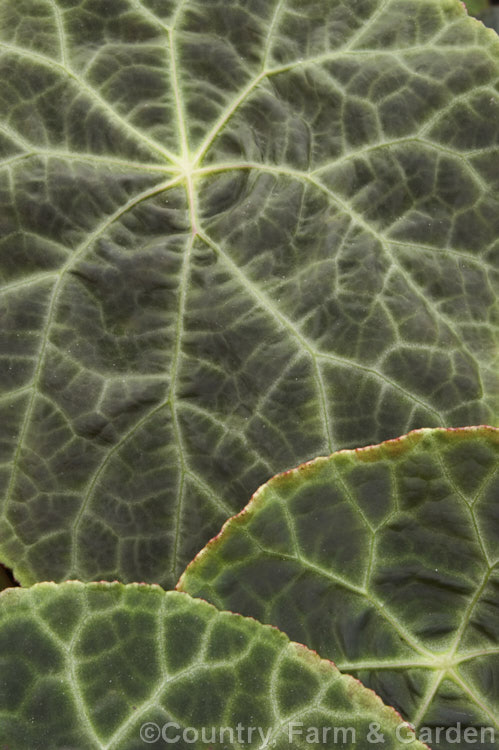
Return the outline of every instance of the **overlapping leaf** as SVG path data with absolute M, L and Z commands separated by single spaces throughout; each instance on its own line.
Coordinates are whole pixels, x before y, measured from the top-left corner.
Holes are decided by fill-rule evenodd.
M 182 577 L 178 588 L 207 599 L 223 609 L 231 609 L 273 624 L 335 662 L 342 671 L 353 673 L 417 727 L 489 727 L 491 731 L 480 747 L 499 747 L 499 430 L 490 427 L 452 430 L 421 430 L 387 443 L 354 451 L 342 451 L 276 477 L 260 489 L 244 511 L 226 524 L 222 533 L 201 552 Z M 462 733 L 449 738 L 429 735 L 431 747 L 469 747 Z
M 257 622 L 219 611 L 186 595 L 141 585 L 67 583 L 63 585 L 40 584 L 29 590 L 13 589 L 0 595 L 0 742 L 13 750 L 42 750 L 71 747 L 80 750 L 135 750 L 139 747 L 226 748 L 246 747 L 309 748 L 305 735 L 309 728 L 330 729 L 332 741 L 335 729 L 345 728 L 347 740 L 339 733 L 338 747 L 349 748 L 353 736 L 357 750 L 369 749 L 368 733 L 375 727 L 384 738 L 384 747 L 395 750 L 411 737 L 394 710 L 384 706 L 376 695 L 299 645 L 290 643 L 286 636 Z M 417 740 L 410 746 L 415 750 L 424 750 Z
M 416 426 L 492 423 L 497 415 L 497 320 L 499 44 L 495 35 L 468 17 L 458 0 L 210 0 L 4 0 L 0 5 L 0 174 L 1 352 L 0 555 L 22 583 L 71 577 L 174 582 L 187 561 L 260 484 L 275 473 L 311 457 L 396 436 Z

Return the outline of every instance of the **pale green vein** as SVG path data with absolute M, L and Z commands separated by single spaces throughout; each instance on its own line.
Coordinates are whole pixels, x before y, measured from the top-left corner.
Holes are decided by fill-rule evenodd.
M 477 490 L 473 499 L 471 503 L 471 507 L 473 510 L 477 503 L 483 496 L 483 494 L 488 485 L 499 471 L 499 468 L 496 466 L 492 466 L 491 470 L 485 475 L 483 480 Z
M 295 521 L 289 509 L 289 504 L 281 497 L 277 494 L 275 497 L 284 515 L 290 536 L 294 553 L 298 561 L 302 561 L 302 555 L 298 540 Z M 292 585 L 292 581 L 290 581 L 290 585 Z
M 55 279 L 58 275 L 58 271 L 52 271 L 33 275 L 23 279 L 4 284 L 0 288 L 0 294 L 8 294 L 11 292 L 28 287 L 28 288 L 43 282 Z
M 190 400 L 179 400 L 179 405 L 185 410 L 193 412 L 208 420 L 219 428 L 223 437 L 230 435 L 232 440 L 235 433 L 238 440 L 240 440 L 248 454 L 252 454 L 256 461 L 261 465 L 265 467 L 271 477 L 275 472 L 275 467 L 271 466 L 267 459 L 259 454 L 253 448 L 248 445 L 245 435 L 239 430 L 218 418 L 214 412 L 209 412 L 200 405 Z
M 427 135 L 436 124 L 444 119 L 446 115 L 452 111 L 459 103 L 463 101 L 467 103 L 472 110 L 476 113 L 476 109 L 471 106 L 470 96 L 470 92 L 467 91 L 461 94 L 456 94 L 452 97 L 447 105 L 438 109 L 424 124 L 420 129 L 418 133 L 419 136 Z M 474 98 L 478 93 L 489 94 L 492 100 L 496 101 L 497 93 L 492 83 L 481 85 L 474 85 L 472 92 Z
M 24 154 L 24 158 L 40 157 L 58 159 L 79 162 L 79 161 L 93 163 L 111 167 L 118 167 L 154 173 L 180 175 L 180 171 L 178 167 L 165 164 L 155 164 L 124 159 L 120 159 L 116 157 L 73 151 L 65 151 L 61 149 L 32 147 L 30 153 Z
M 253 409 L 253 414 L 262 414 L 263 407 L 271 398 L 276 389 L 289 374 L 293 368 L 300 360 L 303 356 L 303 354 L 299 349 L 287 362 L 273 381 L 269 383 L 268 387 L 258 395 L 258 399 Z
M 310 174 L 293 168 L 267 165 L 256 162 L 243 162 L 239 164 L 217 165 L 196 170 L 196 174 L 203 175 L 215 174 L 219 172 L 241 169 L 245 170 L 258 170 L 266 173 L 284 176 L 310 184 L 330 198 L 345 214 L 349 216 L 368 233 L 377 239 L 393 266 L 397 268 L 405 281 L 412 289 L 426 308 L 431 317 L 435 314 L 444 321 L 458 340 L 460 338 L 453 321 L 439 309 L 433 310 L 430 302 L 401 265 L 389 248 L 390 240 L 381 232 L 373 227 L 366 219 L 329 188 Z M 469 350 L 468 354 L 477 366 L 477 372 L 480 372 L 479 364 Z M 444 424 L 442 417 L 433 407 L 425 406 L 440 418 Z
M 390 246 L 389 242 L 383 241 L 382 245 L 388 258 L 392 265 L 398 272 L 407 286 L 414 294 L 430 317 L 434 321 L 435 316 L 443 320 L 454 337 L 456 344 L 462 340 L 458 330 L 456 330 L 454 321 L 440 309 L 435 309 L 431 303 L 431 299 L 424 289 L 417 285 L 417 284 L 403 266 L 395 254 L 391 252 Z M 468 349 L 468 354 L 476 366 L 478 378 L 480 376 L 480 365 L 472 353 Z M 480 381 L 480 389 L 482 395 L 483 387 Z M 429 347 L 435 350 L 436 347 Z
M 177 23 L 179 19 L 182 15 L 184 10 L 185 0 L 177 0 L 175 10 L 171 22 L 170 27 L 172 32 L 176 30 Z
M 31 391 L 32 385 L 33 384 L 29 383 L 28 384 L 19 388 L 0 394 L 0 403 L 9 402 L 22 395 L 27 393 Z M 2 465 L 10 466 L 10 462 Z
M 106 744 L 100 743 L 101 750 L 109 750 L 113 747 L 118 748 L 122 747 L 122 741 L 126 736 L 128 731 L 136 724 L 138 730 L 140 717 L 145 717 L 147 712 L 153 708 L 157 702 L 161 694 L 170 680 L 166 665 L 165 647 L 166 643 L 165 625 L 166 617 L 165 618 L 166 597 L 162 597 L 161 609 L 157 615 L 159 619 L 158 637 L 156 641 L 158 648 L 158 662 L 160 666 L 160 673 L 157 684 L 151 692 L 150 696 L 135 710 L 129 712 L 129 716 L 113 734 L 109 741 Z
M 369 555 L 364 576 L 363 584 L 366 589 L 370 585 L 372 573 L 376 556 L 376 546 L 375 548 L 376 536 L 377 530 L 371 530 L 371 537 L 369 545 Z
M 356 662 L 344 661 L 334 662 L 340 671 L 350 673 L 360 671 L 396 670 L 427 669 L 433 670 L 438 669 L 434 660 L 429 659 L 399 660 L 373 660 Z
M 8 169 L 15 164 L 30 158 L 34 154 L 22 153 L 23 154 L 18 154 L 8 158 L 1 162 L 0 163 L 0 169 Z
M 341 576 L 339 576 L 303 557 L 298 560 L 292 555 L 280 551 L 274 552 L 261 546 L 256 539 L 252 536 L 253 540 L 265 554 L 280 559 L 288 559 L 294 562 L 298 562 L 306 568 L 349 591 L 367 600 L 385 620 L 389 623 L 404 642 L 420 655 L 429 658 L 433 656 L 432 652 L 427 649 L 419 643 L 393 615 L 387 610 L 386 606 L 367 590 L 363 587 L 357 586 Z
M 419 242 L 409 243 L 411 242 L 397 240 L 387 237 L 387 241 L 392 245 L 409 248 L 411 250 L 422 251 L 431 254 L 438 254 L 451 257 L 455 256 L 458 260 L 461 259 L 480 265 L 487 265 L 487 261 L 483 257 L 463 251 L 459 251 L 448 247 L 442 248 L 424 244 Z
M 106 744 L 101 744 L 102 750 L 110 750 L 115 747 L 118 750 L 121 746 L 121 742 L 130 728 L 134 726 L 140 727 L 140 721 L 142 717 L 146 718 L 148 713 L 156 706 L 162 694 L 168 687 L 189 675 L 197 675 L 198 671 L 215 669 L 219 666 L 225 667 L 227 663 L 226 661 L 217 662 L 213 661 L 207 664 L 203 664 L 195 663 L 173 675 L 169 674 L 166 668 L 166 660 L 164 656 L 165 651 L 161 651 L 163 657 L 160 663 L 163 669 L 156 685 L 151 692 L 148 698 L 143 701 L 129 716 Z M 160 630 L 159 636 L 166 642 L 164 635 L 164 630 Z M 175 719 L 172 710 L 169 709 L 168 714 Z
M 159 144 L 133 125 L 108 103 L 97 91 L 75 72 L 61 63 L 54 60 L 40 53 L 29 51 L 11 43 L 0 42 L 0 48 L 20 57 L 48 68 L 53 72 L 58 71 L 75 82 L 79 88 L 83 91 L 93 100 L 124 130 L 133 135 L 134 139 L 173 163 L 178 165 L 180 161 L 178 157 L 163 146 Z
M 466 608 L 462 619 L 458 628 L 453 642 L 450 649 L 450 655 L 452 659 L 458 650 L 465 632 L 470 622 L 473 613 L 486 587 L 494 568 L 488 568 L 481 581 L 474 595 L 469 602 Z
M 349 360 L 317 350 L 316 357 L 328 360 L 336 364 L 347 365 L 374 377 L 380 380 L 385 384 L 397 391 L 414 404 L 422 407 L 427 411 L 437 417 L 442 426 L 446 423 L 442 413 L 437 410 L 428 403 L 408 391 L 402 386 L 392 379 L 382 373 L 378 370 L 371 367 L 365 366 L 352 360 Z
M 60 51 L 60 59 L 63 66 L 67 66 L 67 62 L 69 57 L 68 53 L 65 29 L 62 14 L 57 2 L 57 0 L 50 0 L 50 4 L 52 8 L 56 24 L 58 35 Z
M 435 697 L 442 682 L 447 673 L 446 669 L 438 669 L 436 672 L 423 699 L 416 712 L 411 722 L 411 723 L 416 729 L 423 719 Z
M 390 5 L 392 0 L 382 0 L 368 19 L 361 21 L 357 30 L 348 40 L 345 46 L 341 48 L 342 53 L 352 51 L 355 45 L 360 42 L 365 34 L 372 34 L 372 28 Z
M 319 399 L 319 403 L 321 408 L 321 415 L 323 426 L 323 431 L 326 437 L 328 450 L 331 453 L 338 447 L 333 436 L 333 431 L 328 406 L 328 395 L 323 376 L 317 356 L 313 356 L 314 379 L 317 385 Z
M 46 148 L 35 146 L 26 142 L 25 145 L 28 150 L 22 153 L 16 154 L 0 162 L 0 169 L 8 168 L 16 163 L 33 158 L 59 159 L 67 161 L 84 162 L 99 164 L 110 167 L 119 167 L 153 173 L 181 175 L 179 168 L 175 166 L 151 164 L 145 162 L 141 162 L 117 158 L 117 157 L 73 151 L 66 151 L 62 149 Z M 4 129 L 0 125 L 0 130 Z
M 465 682 L 455 670 L 450 670 L 449 675 L 462 689 L 483 712 L 491 721 L 495 727 L 499 728 L 499 719 L 494 713 L 474 691 L 470 685 Z
M 495 648 L 487 649 L 482 649 L 467 653 L 468 654 L 460 654 L 456 659 L 457 663 L 465 662 L 469 661 L 473 659 L 483 657 L 494 656 L 499 655 L 499 647 Z
M 223 258 L 225 263 L 232 273 L 259 304 L 264 309 L 286 329 L 293 335 L 310 357 L 314 366 L 314 377 L 327 444 L 332 447 L 332 438 L 328 415 L 327 402 L 323 380 L 317 368 L 316 361 L 316 353 L 306 338 L 294 325 L 285 314 L 276 307 L 262 290 L 258 289 L 227 253 L 223 251 L 222 247 L 200 229 L 198 233 L 201 239 L 216 252 L 219 257 Z
M 278 0 L 275 7 L 269 26 L 265 42 L 264 54 L 262 64 L 262 72 L 263 74 L 268 65 L 269 56 L 271 51 L 271 46 L 274 38 L 274 34 L 280 20 L 286 1 L 287 0 Z
M 17 132 L 4 122 L 0 122 L 0 132 L 7 136 L 8 138 L 21 148 L 22 148 L 25 153 L 31 153 L 33 150 L 33 144 L 28 141 Z
M 469 504 L 463 492 L 454 479 L 449 471 L 441 454 L 439 451 L 435 451 L 434 455 L 439 464 L 443 474 L 447 479 L 451 488 L 462 501 L 465 507 L 467 508 L 470 515 L 476 537 L 486 564 L 489 569 L 487 575 L 487 579 L 490 574 L 492 567 L 491 563 L 482 539 L 473 507 L 473 503 Z M 482 483 L 480 488 L 476 495 L 477 499 L 480 495 L 482 490 L 486 485 L 486 480 L 490 477 L 487 475 Z M 460 635 L 452 652 L 455 653 L 459 645 Z M 496 468 L 491 473 L 492 477 L 495 474 Z
M 178 76 L 177 64 L 175 46 L 173 32 L 169 31 L 170 78 L 175 100 L 177 120 L 182 158 L 182 164 L 186 165 L 189 158 L 189 150 L 185 120 L 184 106 L 182 98 Z
M 78 682 L 78 678 L 76 673 L 77 661 L 74 655 L 74 649 L 77 641 L 86 622 L 85 616 L 82 616 L 78 625 L 75 629 L 70 642 L 65 650 L 68 667 L 69 682 L 73 696 L 78 709 L 78 717 L 96 745 L 96 747 L 100 747 L 101 743 L 93 725 L 91 717 L 86 703 L 81 693 Z
M 134 197 L 101 222 L 76 249 L 61 268 L 58 279 L 54 286 L 48 305 L 44 326 L 41 335 L 41 343 L 37 355 L 37 360 L 33 381 L 33 388 L 31 397 L 24 416 L 14 459 L 11 475 L 5 497 L 2 513 L 6 513 L 13 491 L 19 465 L 20 456 L 29 424 L 31 420 L 38 390 L 38 385 L 43 367 L 48 340 L 64 278 L 67 273 L 73 268 L 75 263 L 92 244 L 99 237 L 115 222 L 130 210 L 146 200 L 172 187 L 178 183 L 177 178 L 154 188 L 145 191 Z
M 200 476 L 192 471 L 191 469 L 187 468 L 185 474 L 220 514 L 222 522 L 224 521 L 234 513 L 234 509 L 229 506 Z
M 427 44 L 417 45 L 418 44 L 398 49 L 385 49 L 381 48 L 367 49 L 360 49 L 350 50 L 345 48 L 338 50 L 333 50 L 301 59 L 289 61 L 266 71 L 266 76 L 271 76 L 292 70 L 334 61 L 343 57 L 366 58 L 377 59 L 375 58 L 390 57 L 396 60 L 403 59 L 403 56 L 417 52 L 422 52 L 427 54 L 433 52 L 442 51 L 446 53 L 453 52 L 470 52 L 470 50 L 477 50 L 483 53 L 483 47 L 473 46 L 460 47 L 456 46 L 451 47 L 444 45 Z
M 433 659 L 391 660 L 376 659 L 367 661 L 346 661 L 336 662 L 338 669 L 345 672 L 386 670 L 426 669 L 433 670 L 441 670 L 441 661 L 436 654 Z M 457 655 L 452 659 L 452 663 L 456 665 L 481 657 L 485 657 L 499 655 L 499 648 L 480 650 L 466 654 Z
M 26 435 L 31 419 L 36 399 L 37 387 L 40 377 L 48 341 L 49 329 L 54 313 L 57 298 L 59 282 L 55 282 L 52 293 L 48 302 L 45 326 L 42 334 L 41 343 L 37 355 L 36 365 L 31 388 L 31 395 L 26 408 L 22 422 L 14 456 L 8 485 L 5 493 L 3 507 L 0 515 L 5 516 L 12 496 L 19 468 L 21 455 Z
M 221 114 L 203 140 L 194 157 L 193 164 L 199 166 L 204 156 L 224 127 L 241 106 L 264 79 L 299 68 L 304 68 L 308 66 L 318 65 L 351 56 L 381 57 L 386 56 L 397 59 L 403 54 L 418 51 L 426 52 L 439 49 L 437 45 L 414 45 L 400 50 L 383 49 L 365 50 L 351 50 L 347 48 L 328 52 L 302 59 L 288 62 L 263 71 L 252 79 L 247 84 Z M 443 50 L 448 52 L 450 48 L 443 46 Z M 364 29 L 360 26 L 359 33 L 364 33 Z M 471 47 L 465 47 L 465 51 L 470 51 Z M 355 40 L 355 36 L 351 40 L 352 44 Z M 476 48 L 482 51 L 481 47 Z
M 123 435 L 120 439 L 106 454 L 92 475 L 90 480 L 85 489 L 78 512 L 73 521 L 71 527 L 71 569 L 67 576 L 69 578 L 81 576 L 81 571 L 79 567 L 79 552 L 78 531 L 83 518 L 89 507 L 90 503 L 100 479 L 111 460 L 124 445 L 149 421 L 159 412 L 168 405 L 168 399 L 161 403 L 150 410 Z
M 177 323 L 176 327 L 173 359 L 170 372 L 171 382 L 169 395 L 171 415 L 179 465 L 179 485 L 177 489 L 176 512 L 175 518 L 174 539 L 172 550 L 172 566 L 171 571 L 174 577 L 177 577 L 178 550 L 180 539 L 181 520 L 185 488 L 185 475 L 186 471 L 185 452 L 180 424 L 175 403 L 177 393 L 184 327 L 188 282 L 190 274 L 190 261 L 192 250 L 195 240 L 195 234 L 192 234 L 185 251 L 182 266 L 178 297 Z
M 81 571 L 79 565 L 79 554 L 78 531 L 84 516 L 87 512 L 100 480 L 113 458 L 153 417 L 168 407 L 173 418 L 173 411 L 177 416 L 177 408 L 172 410 L 171 405 L 173 397 L 169 397 L 151 409 L 123 435 L 120 439 L 104 456 L 92 475 L 86 487 L 80 507 L 71 527 L 71 568 L 65 577 L 81 576 Z M 183 463 L 182 482 L 188 477 L 205 496 L 224 520 L 235 512 L 207 485 L 205 481 L 190 469 L 185 458 L 184 451 L 181 447 L 181 441 L 179 437 L 180 431 L 177 435 L 177 451 Z
M 278 682 L 279 670 L 281 663 L 286 656 L 288 651 L 288 644 L 285 644 L 280 650 L 275 658 L 273 663 L 269 681 L 269 691 L 270 703 L 274 717 L 274 724 L 277 722 L 282 722 L 282 716 L 279 708 L 278 691 Z
M 186 171 L 184 185 L 188 202 L 191 227 L 191 234 L 186 246 L 182 263 L 178 295 L 178 305 L 173 358 L 170 375 L 171 379 L 169 396 L 172 422 L 179 465 L 179 482 L 177 491 L 174 532 L 171 563 L 171 572 L 174 578 L 178 577 L 177 568 L 185 490 L 185 477 L 187 469 L 185 458 L 185 452 L 180 422 L 177 411 L 176 404 L 179 375 L 182 352 L 182 344 L 192 252 L 196 240 L 198 220 L 197 215 L 196 195 L 190 172 Z M 183 100 L 178 76 L 174 34 L 173 30 L 183 6 L 182 0 L 177 7 L 169 35 L 170 75 L 171 85 L 174 93 L 176 108 L 178 134 L 182 153 L 181 165 L 187 170 L 189 155 L 189 148 Z
M 216 138 L 234 114 L 245 101 L 251 93 L 268 74 L 263 72 L 253 79 L 247 85 L 221 115 L 212 127 L 198 148 L 192 160 L 193 166 L 198 166 Z
M 333 170 L 342 165 L 351 161 L 380 151 L 387 150 L 403 145 L 418 145 L 431 152 L 433 151 L 450 157 L 461 162 L 474 177 L 482 192 L 486 193 L 490 190 L 490 186 L 484 179 L 473 164 L 472 165 L 467 157 L 479 154 L 483 155 L 485 150 L 467 150 L 461 152 L 439 143 L 428 141 L 416 135 L 414 136 L 406 136 L 375 143 L 348 151 L 335 159 L 309 172 L 311 176 L 317 176 L 328 170 Z
M 441 424 L 445 423 L 443 415 L 430 405 L 426 403 L 374 368 L 361 365 L 360 363 L 335 355 L 315 349 L 314 345 L 302 334 L 293 322 L 282 312 L 276 306 L 263 291 L 256 286 L 222 248 L 201 230 L 198 235 L 222 258 L 233 274 L 238 279 L 257 301 L 259 305 L 269 313 L 273 319 L 278 320 L 283 327 L 288 330 L 310 356 L 313 362 L 317 359 L 325 359 L 341 365 L 346 365 L 365 372 L 383 381 L 400 392 L 411 401 L 417 403 L 436 416 Z M 327 405 L 322 398 L 323 394 L 322 388 L 317 379 L 317 372 L 315 378 L 319 395 L 322 399 L 321 403 L 322 415 L 327 415 Z M 276 172 L 278 169 L 264 167 L 264 171 Z M 331 436 L 326 433 L 326 440 L 331 444 Z M 199 170 L 205 175 L 208 170 Z
M 141 0 L 130 0 L 132 7 L 136 9 L 140 13 L 154 24 L 160 26 L 163 30 L 169 34 L 171 32 L 172 28 L 163 21 L 148 8 L 143 4 Z

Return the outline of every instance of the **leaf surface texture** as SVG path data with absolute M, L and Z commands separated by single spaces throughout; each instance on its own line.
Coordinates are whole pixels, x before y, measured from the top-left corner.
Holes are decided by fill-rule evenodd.
M 494 423 L 497 417 L 499 41 L 454 0 L 251 0 L 231 3 L 201 0 L 3 0 L 0 9 L 0 221 L 1 337 L 0 555 L 24 585 L 43 579 L 121 579 L 172 584 L 191 557 L 268 477 L 312 457 L 397 436 L 415 427 Z
M 12 589 L 0 595 L 0 740 L 14 750 L 76 747 L 80 750 L 135 750 L 141 746 L 165 747 L 167 740 L 178 748 L 237 747 L 262 748 L 258 727 L 262 728 L 269 748 L 309 748 L 304 736 L 289 742 L 289 724 L 301 722 L 306 732 L 309 727 L 353 727 L 358 750 L 367 750 L 370 725 L 375 723 L 385 738 L 384 746 L 392 750 L 405 746 L 396 739 L 401 718 L 353 678 L 341 675 L 337 669 L 300 645 L 291 643 L 283 633 L 237 615 L 222 613 L 206 603 L 176 592 L 166 593 L 156 586 L 72 582 L 64 584 L 39 584 L 28 590 Z M 228 733 L 210 743 L 212 729 L 219 733 L 221 728 L 233 729 L 233 740 Z M 188 727 L 187 740 L 172 743 Z M 424 746 L 415 741 L 413 750 L 424 750 Z M 237 725 L 243 728 L 238 743 Z M 155 742 L 155 727 L 162 733 Z M 253 735 L 247 734 L 250 726 L 255 728 Z
M 499 678 L 499 430 L 491 428 L 467 428 L 454 430 L 424 429 L 392 441 L 354 451 L 341 451 L 328 458 L 320 458 L 276 477 L 261 488 L 241 514 L 228 521 L 221 534 L 200 553 L 181 578 L 179 588 L 206 599 L 222 609 L 231 609 L 274 625 L 336 663 L 340 670 L 354 674 L 417 727 L 492 727 L 483 747 L 497 747 L 499 696 L 496 688 Z M 463 736 L 440 742 L 433 733 L 431 747 L 469 747 Z

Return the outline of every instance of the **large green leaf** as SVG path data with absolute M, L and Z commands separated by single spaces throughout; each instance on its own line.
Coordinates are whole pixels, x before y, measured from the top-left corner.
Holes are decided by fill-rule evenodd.
M 0 555 L 22 583 L 72 577 L 173 582 L 189 559 L 266 478 L 309 457 L 397 436 L 415 427 L 493 422 L 497 415 L 497 320 L 499 43 L 495 35 L 468 17 L 458 0 L 211 0 L 1 0 L 0 11 L 1 279 L 1 490 Z
M 185 571 L 178 588 L 208 599 L 223 609 L 233 609 L 277 626 L 358 677 L 417 726 L 491 726 L 498 740 L 480 746 L 499 748 L 499 436 L 499 429 L 471 428 L 457 430 L 422 430 L 393 441 L 355 451 L 343 451 L 317 460 L 275 478 L 258 491 L 243 513 L 228 522 L 223 531 Z M 432 747 L 468 747 L 463 738 L 440 743 L 434 733 L 429 739 Z
M 12 589 L 0 595 L 0 743 L 11 750 L 136 750 L 149 745 L 160 748 L 170 745 L 180 748 L 247 747 L 310 748 L 306 738 L 309 728 L 331 728 L 330 742 L 336 728 L 339 748 L 370 749 L 369 737 L 385 735 L 383 746 L 389 750 L 404 747 L 411 735 L 394 710 L 384 706 L 378 697 L 300 645 L 292 643 L 282 633 L 240 616 L 218 612 L 214 607 L 185 595 L 139 584 L 39 584 L 28 590 Z M 189 728 L 185 741 L 170 742 Z M 221 727 L 234 732 L 234 741 L 226 731 L 220 740 Z M 415 750 L 425 750 L 418 741 L 410 745 Z

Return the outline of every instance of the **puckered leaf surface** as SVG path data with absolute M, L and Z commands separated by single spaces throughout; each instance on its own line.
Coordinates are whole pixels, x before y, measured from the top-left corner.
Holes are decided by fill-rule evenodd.
M 497 742 L 482 742 L 479 746 L 499 748 L 499 430 L 490 427 L 452 430 L 422 430 L 383 444 L 318 459 L 275 478 L 261 488 L 241 514 L 228 522 L 221 534 L 202 551 L 181 578 L 179 588 L 210 600 L 222 609 L 231 609 L 273 624 L 335 662 L 340 669 L 354 674 L 418 727 L 491 727 Z M 431 747 L 469 747 L 463 736 L 438 743 L 434 733 Z
M 73 748 L 80 750 L 136 750 L 143 747 L 211 748 L 262 747 L 261 727 L 270 748 L 307 748 L 307 728 L 330 729 L 353 728 L 354 743 L 338 741 L 338 747 L 367 750 L 369 732 L 376 725 L 389 750 L 401 749 L 411 736 L 394 710 L 385 706 L 374 693 L 300 645 L 291 643 L 283 633 L 237 615 L 217 611 L 214 607 L 185 595 L 144 585 L 62 583 L 38 585 L 29 590 L 11 589 L 0 596 L 0 742 L 13 750 L 39 750 Z M 218 738 L 222 727 L 235 732 L 211 741 L 212 729 Z M 290 723 L 303 732 L 289 741 Z M 425 750 L 418 741 L 410 745 L 415 750 Z M 182 740 L 171 743 L 179 734 Z
M 177 0 L 4 0 L 0 5 L 0 191 L 1 355 L 0 556 L 23 582 L 74 577 L 173 583 L 190 558 L 266 478 L 312 457 L 397 436 L 415 427 L 493 423 L 497 415 L 497 328 L 499 40 L 469 16 L 457 0 Z

